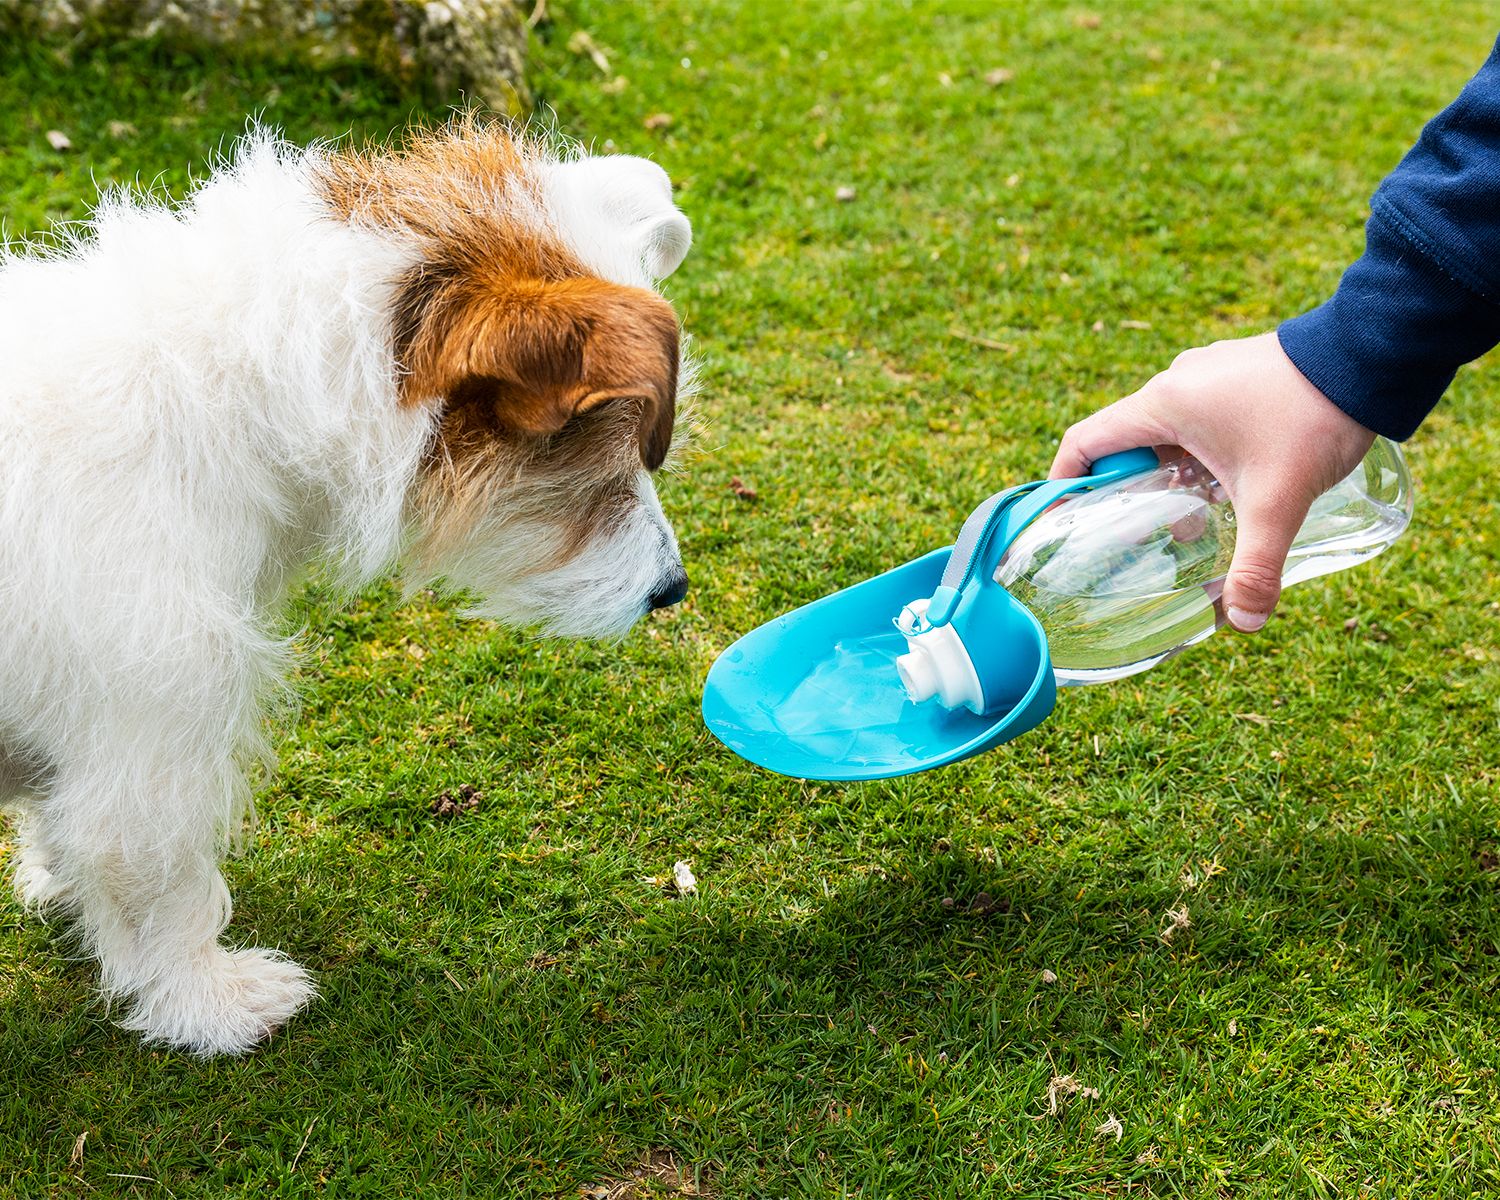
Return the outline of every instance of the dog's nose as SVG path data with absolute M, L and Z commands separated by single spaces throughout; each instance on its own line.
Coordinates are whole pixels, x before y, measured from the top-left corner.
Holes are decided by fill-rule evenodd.
M 688 581 L 686 573 L 679 567 L 672 575 L 668 576 L 648 598 L 648 603 L 651 610 L 666 608 L 678 603 L 687 595 Z

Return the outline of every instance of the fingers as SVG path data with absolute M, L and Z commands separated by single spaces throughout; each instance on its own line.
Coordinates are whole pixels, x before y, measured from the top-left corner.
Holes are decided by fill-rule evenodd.
M 1230 624 L 1240 632 L 1256 632 L 1264 626 L 1279 599 L 1285 560 L 1309 506 L 1277 501 L 1250 502 L 1235 505 L 1238 524 L 1234 557 L 1223 589 L 1222 604 Z
M 1063 436 L 1049 472 L 1050 479 L 1077 478 L 1088 474 L 1093 463 L 1110 453 L 1176 441 L 1174 437 L 1165 434 L 1160 422 L 1151 415 L 1142 401 L 1142 393 L 1138 392 L 1104 408 L 1070 427 Z

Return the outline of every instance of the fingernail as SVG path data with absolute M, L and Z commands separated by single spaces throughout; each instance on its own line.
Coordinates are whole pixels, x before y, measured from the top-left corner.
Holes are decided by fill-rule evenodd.
M 1231 606 L 1228 610 L 1228 618 L 1231 625 L 1241 632 L 1253 633 L 1259 630 L 1266 624 L 1269 614 L 1249 612 Z

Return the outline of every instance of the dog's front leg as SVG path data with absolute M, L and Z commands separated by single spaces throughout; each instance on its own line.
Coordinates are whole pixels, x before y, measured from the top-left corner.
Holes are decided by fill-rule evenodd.
M 229 950 L 218 943 L 233 908 L 218 865 L 226 791 L 238 785 L 231 756 L 208 766 L 158 748 L 147 754 L 124 753 L 108 761 L 63 768 L 31 824 L 56 884 L 66 892 L 66 906 L 100 965 L 103 994 L 128 1005 L 120 1025 L 158 1041 L 204 1055 L 245 1052 L 257 1044 L 310 1000 L 316 990 L 303 968 L 275 951 L 254 948 Z

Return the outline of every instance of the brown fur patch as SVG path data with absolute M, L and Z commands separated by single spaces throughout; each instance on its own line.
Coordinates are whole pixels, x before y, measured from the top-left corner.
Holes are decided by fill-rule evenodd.
M 408 405 L 442 400 L 448 408 L 466 408 L 462 441 L 441 448 L 448 460 L 477 449 L 488 416 L 496 435 L 548 436 L 559 432 L 575 417 L 616 401 L 633 407 L 642 462 L 653 470 L 665 459 L 674 426 L 679 350 L 676 320 L 670 305 L 651 291 L 618 286 L 592 276 L 537 216 L 541 195 L 529 165 L 538 153 L 500 126 L 465 116 L 439 131 L 418 133 L 397 150 L 339 151 L 320 166 L 320 189 L 333 211 L 348 220 L 403 232 L 418 243 L 421 261 L 401 283 L 393 315 L 393 351 L 401 370 L 400 397 Z
M 403 392 L 408 403 L 443 396 L 450 406 L 477 406 L 501 428 L 528 435 L 554 435 L 576 417 L 612 402 L 628 402 L 636 419 L 641 459 L 649 469 L 657 468 L 666 456 L 674 423 L 679 351 L 676 318 L 669 305 L 653 293 L 586 277 L 549 281 L 505 278 L 502 272 L 487 272 L 424 285 L 422 312 L 408 344 Z

